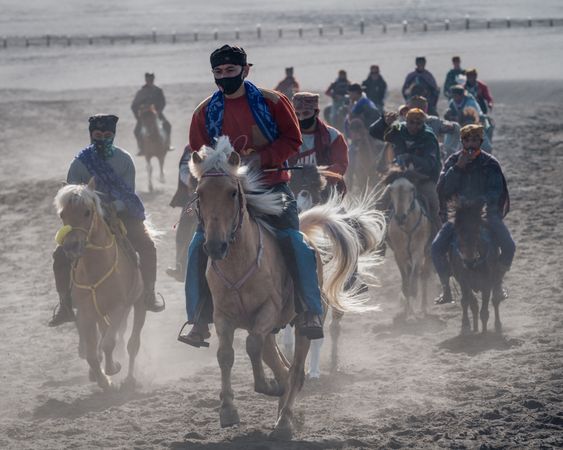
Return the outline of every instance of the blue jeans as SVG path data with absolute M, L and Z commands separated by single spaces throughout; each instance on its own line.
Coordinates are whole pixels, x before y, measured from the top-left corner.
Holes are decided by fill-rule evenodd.
M 299 222 L 296 203 L 293 195 L 287 183 L 281 183 L 273 187 L 274 191 L 285 193 L 287 198 L 283 213 L 279 216 L 268 216 L 264 219 L 274 227 L 289 271 L 293 279 L 298 295 L 305 304 L 307 310 L 314 314 L 323 314 L 320 289 L 318 283 L 315 251 L 306 242 L 303 235 L 299 230 Z M 207 256 L 203 248 L 205 240 L 204 232 L 200 224 L 199 225 L 189 246 L 185 287 L 186 299 L 186 309 L 189 323 L 204 322 L 211 322 L 211 297 L 205 275 L 207 264 Z M 299 310 L 300 305 L 296 305 Z
M 442 284 L 446 284 L 450 276 L 450 264 L 448 258 L 448 254 L 455 232 L 453 223 L 446 222 L 436 236 L 432 243 L 431 254 L 434 266 Z M 502 250 L 498 260 L 507 270 L 511 267 L 515 252 L 515 244 L 509 231 L 499 215 L 496 215 L 485 218 L 495 244 Z

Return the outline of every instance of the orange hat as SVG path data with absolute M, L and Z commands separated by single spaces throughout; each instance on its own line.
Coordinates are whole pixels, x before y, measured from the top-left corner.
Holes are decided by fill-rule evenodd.
M 409 118 L 413 119 L 418 118 L 422 120 L 426 120 L 427 117 L 423 110 L 418 108 L 412 108 L 407 112 L 406 117 L 407 121 Z
M 295 93 L 292 99 L 294 107 L 296 111 L 304 111 L 319 110 L 319 101 L 320 95 L 308 92 L 299 92 Z
M 463 139 L 470 136 L 475 135 L 479 136 L 480 140 L 484 138 L 484 127 L 481 125 L 475 124 L 471 124 L 465 126 L 461 128 L 460 133 L 462 139 Z

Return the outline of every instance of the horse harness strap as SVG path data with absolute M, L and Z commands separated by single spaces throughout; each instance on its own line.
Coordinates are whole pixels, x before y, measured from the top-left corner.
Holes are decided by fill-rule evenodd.
M 259 269 L 263 253 L 263 233 L 260 225 L 257 221 L 259 242 L 258 247 L 257 256 L 253 265 L 248 270 L 243 277 L 241 277 L 238 281 L 234 283 L 229 280 L 218 266 L 215 261 L 212 261 L 211 265 L 214 271 L 227 289 L 235 292 L 244 315 L 248 316 L 243 304 L 241 295 L 240 294 L 240 290 L 249 278 Z
M 89 285 L 81 284 L 76 281 L 75 274 L 76 265 L 71 269 L 71 279 L 74 286 L 81 289 L 90 290 L 92 297 L 92 301 L 95 309 L 98 314 L 109 327 L 111 323 L 107 314 L 102 314 L 98 304 L 96 292 L 97 288 L 107 280 L 113 273 L 117 271 L 119 250 L 119 246 L 117 245 L 115 235 L 111 233 L 111 243 L 105 246 L 98 246 L 90 243 L 89 239 L 93 228 L 94 219 L 96 221 L 98 216 L 95 212 L 91 226 L 87 233 L 87 243 L 86 248 L 97 250 L 109 249 L 115 245 L 115 256 L 113 264 L 110 268 L 96 283 Z M 103 222 L 107 229 L 109 232 L 109 227 Z M 73 228 L 82 231 L 86 231 L 83 229 Z

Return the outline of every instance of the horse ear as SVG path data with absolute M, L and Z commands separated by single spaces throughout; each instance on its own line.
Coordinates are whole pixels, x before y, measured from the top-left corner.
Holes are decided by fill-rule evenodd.
M 240 157 L 238 153 L 234 151 L 229 155 L 228 162 L 229 164 L 233 166 L 238 167 L 240 164 Z
M 194 164 L 199 164 L 203 162 L 203 160 L 200 155 L 196 152 L 193 152 L 191 157 Z
M 95 191 L 96 186 L 95 179 L 94 177 L 91 177 L 89 181 L 87 186 L 89 190 L 94 191 Z

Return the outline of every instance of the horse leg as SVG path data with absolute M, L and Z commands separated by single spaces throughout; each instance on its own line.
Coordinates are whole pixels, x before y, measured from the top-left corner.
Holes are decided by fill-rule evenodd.
M 470 306 L 472 314 L 473 324 L 473 332 L 476 333 L 478 332 L 479 312 L 479 307 L 477 298 L 471 291 L 470 294 Z
M 132 331 L 127 345 L 127 349 L 129 356 L 129 360 L 128 373 L 124 383 L 130 387 L 135 387 L 136 381 L 134 376 L 135 362 L 140 346 L 140 341 L 141 331 L 144 325 L 146 316 L 146 307 L 143 299 L 139 299 L 134 305 L 134 311 Z
M 493 300 L 492 298 L 495 314 L 495 332 L 500 334 L 502 331 L 502 325 L 500 319 L 500 313 L 499 308 L 501 301 L 501 297 L 497 296 L 493 296 Z
M 153 192 L 152 175 L 152 165 L 150 159 L 150 157 L 146 157 L 146 163 L 148 178 L 148 186 L 149 192 Z
M 462 294 L 461 298 L 462 312 L 462 323 L 461 334 L 464 335 L 469 333 L 470 328 L 470 324 L 468 314 L 469 303 L 471 294 L 465 286 L 461 285 Z
M 316 339 L 311 342 L 309 357 L 309 369 L 307 373 L 307 377 L 314 379 L 320 379 L 320 360 L 321 350 L 324 340 L 325 339 Z
M 338 344 L 339 338 L 341 331 L 341 320 L 344 315 L 340 312 L 332 309 L 332 318 L 331 323 L 329 328 L 330 332 L 331 340 L 331 361 L 330 372 L 334 374 L 337 370 L 338 366 Z
M 164 164 L 164 156 L 160 156 L 158 159 L 159 163 L 159 167 L 160 171 L 159 178 L 160 183 L 165 183 L 165 176 L 163 168 Z
M 482 304 L 480 314 L 482 325 L 482 333 L 487 333 L 487 325 L 489 317 L 489 304 L 491 293 L 491 289 L 484 289 L 482 293 Z
M 264 349 L 265 335 L 250 331 L 246 341 L 246 350 L 250 358 L 252 366 L 254 378 L 254 390 L 256 392 L 271 396 L 279 396 L 283 395 L 283 388 L 276 379 L 267 379 L 262 362 Z
M 95 318 L 88 319 L 83 312 L 77 315 L 77 327 L 81 338 L 84 344 L 86 355 L 86 359 L 90 367 L 90 379 L 95 382 L 105 391 L 109 390 L 112 386 L 112 383 L 110 379 L 103 371 L 101 367 L 98 350 L 98 332 L 95 320 Z
M 233 403 L 234 397 L 231 384 L 231 371 L 234 361 L 234 355 L 233 342 L 235 328 L 220 316 L 215 318 L 215 326 L 219 342 L 217 353 L 217 357 L 221 372 L 221 382 L 222 384 L 220 396 L 221 401 L 220 412 L 220 423 L 221 427 L 228 427 L 238 425 L 240 421 L 237 410 Z
M 263 362 L 271 369 L 274 374 L 275 379 L 284 392 L 286 391 L 289 374 L 289 369 L 290 365 L 283 355 L 276 343 L 275 337 L 276 336 L 270 333 L 265 338 L 263 350 Z
M 113 359 L 113 353 L 116 345 L 118 332 L 121 327 L 125 310 L 121 309 L 110 315 L 111 323 L 103 331 L 101 343 L 101 347 L 105 356 L 105 371 L 106 375 L 111 376 L 117 374 L 121 369 L 121 364 Z
M 294 430 L 293 419 L 293 406 L 297 395 L 303 385 L 305 378 L 305 363 L 310 344 L 310 340 L 295 331 L 295 347 L 294 358 L 290 369 L 287 390 L 280 402 L 281 406 L 275 426 L 270 436 L 275 439 L 288 440 L 292 438 Z

